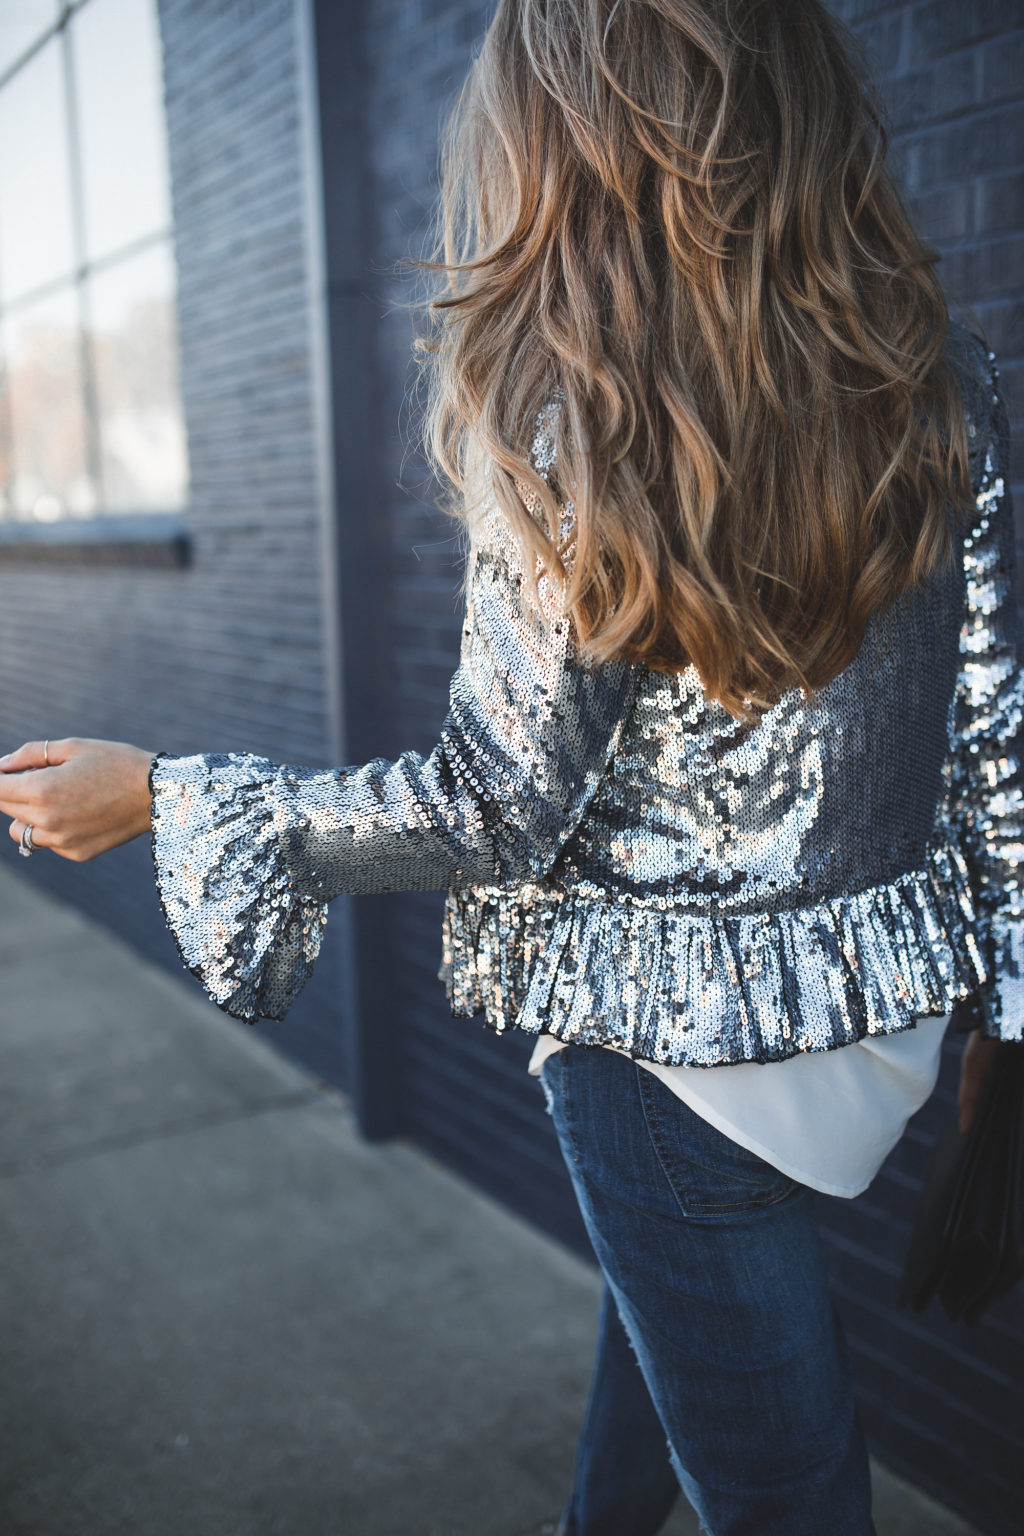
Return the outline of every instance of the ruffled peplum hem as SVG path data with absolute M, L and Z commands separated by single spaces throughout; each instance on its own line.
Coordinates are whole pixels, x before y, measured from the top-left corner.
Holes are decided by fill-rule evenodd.
M 990 974 L 978 940 L 979 922 L 962 853 L 954 842 L 934 842 L 923 867 L 881 884 L 810 907 L 771 913 L 699 913 L 661 902 L 657 906 L 535 884 L 514 890 L 480 887 L 449 892 L 444 915 L 441 978 L 455 1016 L 480 1015 L 498 1033 L 514 1027 L 531 1034 L 545 1031 L 570 1044 L 615 1046 L 640 1059 L 671 1065 L 709 1066 L 784 1059 L 800 1052 L 832 1050 L 865 1037 L 908 1030 L 918 1017 L 944 1015 L 984 986 Z M 1019 1038 L 1024 1010 L 1013 1009 L 1016 1035 L 1004 1017 L 1002 1038 Z M 987 1032 L 999 1033 L 991 999 L 985 998 Z M 1012 934 L 1016 952 L 1021 950 L 1021 925 Z

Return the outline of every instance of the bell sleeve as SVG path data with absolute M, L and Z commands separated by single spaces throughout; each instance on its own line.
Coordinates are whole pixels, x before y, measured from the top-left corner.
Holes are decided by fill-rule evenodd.
M 1021 668 L 1017 612 L 1015 525 L 1008 480 L 1008 424 L 993 357 L 979 350 L 973 371 L 976 380 L 965 392 L 976 510 L 963 534 L 965 616 L 960 637 L 961 664 L 952 708 L 951 805 L 953 823 L 967 865 L 977 916 L 977 934 L 987 976 L 986 984 L 956 1008 L 955 1029 L 961 1033 L 978 1027 L 987 1036 L 1009 1040 L 1024 1039 L 1024 675 Z
M 602 777 L 630 705 L 636 670 L 620 660 L 592 667 L 578 656 L 569 619 L 561 612 L 553 583 L 539 579 L 540 612 L 526 598 L 520 557 L 497 509 L 491 508 L 471 545 L 462 643 L 439 741 L 427 757 L 410 750 L 395 759 L 325 770 L 282 765 L 248 754 L 157 755 L 151 767 L 153 860 L 162 906 L 183 960 L 221 1009 L 241 1019 L 282 1018 L 308 977 L 321 943 L 327 902 L 342 893 L 450 889 L 482 884 L 510 888 L 545 875 L 580 820 Z

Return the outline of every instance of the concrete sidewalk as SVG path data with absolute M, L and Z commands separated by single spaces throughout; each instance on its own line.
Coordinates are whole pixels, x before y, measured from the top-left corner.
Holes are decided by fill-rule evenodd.
M 18 872 L 0 868 L 2 1263 L 0 1273 L 0 1529 L 8 1536 L 535 1536 L 552 1531 L 567 1487 L 588 1378 L 599 1283 L 593 1271 L 403 1143 L 372 1148 L 360 1143 L 344 1100 L 274 1053 L 257 1035 L 207 1006 L 194 982 L 170 978 L 75 913 L 40 895 Z M 875 1467 L 878 1536 L 968 1536 L 968 1527 Z M 697 1521 L 681 1504 L 665 1536 L 697 1533 Z

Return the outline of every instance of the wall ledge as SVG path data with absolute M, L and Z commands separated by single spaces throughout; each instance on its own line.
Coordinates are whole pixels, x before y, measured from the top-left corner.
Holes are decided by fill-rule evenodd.
M 97 566 L 164 568 L 182 568 L 191 562 L 191 545 L 182 513 L 142 513 L 98 516 L 85 519 L 65 519 L 51 523 L 0 521 L 0 570 L 9 566 L 37 565 L 93 568 Z

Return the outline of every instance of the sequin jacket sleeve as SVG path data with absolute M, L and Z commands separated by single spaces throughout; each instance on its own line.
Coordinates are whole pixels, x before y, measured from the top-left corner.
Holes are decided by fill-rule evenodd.
M 165 913 L 185 963 L 224 1010 L 240 1018 L 282 1017 L 306 979 L 319 949 L 327 902 L 341 893 L 445 889 L 481 884 L 510 888 L 546 872 L 577 825 L 614 749 L 615 738 L 628 709 L 634 669 L 620 662 L 590 668 L 577 657 L 569 623 L 559 612 L 549 582 L 539 582 L 544 618 L 525 599 L 516 548 L 493 511 L 472 547 L 460 663 L 450 684 L 450 708 L 434 751 L 328 770 L 279 765 L 250 754 L 158 756 L 151 771 L 154 865 Z
M 1018 634 L 1015 525 L 1008 483 L 1008 425 L 993 358 L 975 357 L 965 401 L 971 444 L 976 511 L 964 531 L 965 614 L 960 639 L 961 665 L 953 706 L 953 750 L 950 757 L 950 814 L 968 867 L 978 918 L 978 935 L 989 981 L 957 1009 L 957 1029 L 981 1028 L 986 1035 L 1018 1040 L 1024 1037 L 1024 683 Z

